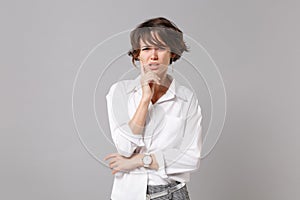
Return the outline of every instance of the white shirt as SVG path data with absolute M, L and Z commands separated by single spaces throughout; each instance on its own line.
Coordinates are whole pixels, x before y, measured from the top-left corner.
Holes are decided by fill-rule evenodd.
M 145 200 L 147 185 L 158 185 L 167 184 L 173 181 L 188 182 L 190 173 L 199 168 L 202 142 L 201 135 L 202 131 L 201 122 L 202 118 L 201 111 L 198 101 L 195 95 L 186 87 L 177 85 L 174 78 L 168 74 L 169 79 L 172 80 L 170 87 L 164 95 L 160 97 L 154 105 L 150 102 L 145 127 L 141 135 L 136 135 L 132 133 L 128 123 L 136 111 L 142 96 L 142 92 L 139 75 L 135 80 L 122 80 L 112 85 L 106 97 L 110 127 L 112 138 L 118 152 L 123 156 L 130 157 L 136 149 L 141 153 L 153 153 L 159 165 L 159 170 L 146 169 L 142 167 L 129 172 L 120 172 L 115 175 L 114 183 L 111 198 L 113 200 Z

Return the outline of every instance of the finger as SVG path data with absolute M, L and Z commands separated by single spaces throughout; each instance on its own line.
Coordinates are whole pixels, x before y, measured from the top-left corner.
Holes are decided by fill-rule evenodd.
M 145 81 L 150 82 L 150 81 L 159 82 L 160 80 L 160 79 L 157 75 L 153 73 L 154 74 L 150 74 L 146 75 L 145 80 Z
M 154 84 L 160 85 L 160 78 L 155 74 L 146 74 L 141 83 L 141 85 L 142 87 L 150 85 L 149 86 L 151 87 L 153 83 Z
M 149 67 L 149 65 L 144 65 L 144 73 L 154 73 Z
M 118 165 L 114 163 L 115 164 L 111 164 L 110 167 L 112 169 L 114 169 L 118 167 Z
M 155 78 L 159 81 L 162 79 L 155 73 L 153 73 Z
M 160 79 L 160 78 L 157 74 L 152 71 L 150 71 L 146 73 L 147 78 L 148 77 L 157 78 L 159 81 Z
M 112 172 L 113 175 L 120 171 L 121 170 L 115 169 L 113 169 Z
M 108 155 L 103 159 L 106 160 L 119 156 L 119 154 L 117 153 L 113 153 Z
M 154 77 L 150 79 L 149 83 L 155 83 L 159 85 L 160 85 L 160 80 L 158 78 Z
M 110 162 L 109 165 L 110 168 L 114 168 L 118 166 L 117 165 L 116 161 L 112 162 Z
M 160 85 L 160 78 L 154 78 L 155 83 L 159 85 Z
M 151 86 L 151 100 L 153 96 L 155 91 L 153 86 L 152 88 Z
M 119 168 L 114 169 L 112 170 L 112 174 L 115 174 L 119 172 L 127 173 L 130 171 L 128 170 L 123 170 Z
M 104 159 L 104 160 L 108 160 L 116 156 L 112 155 L 114 154 L 111 154 L 107 155 Z

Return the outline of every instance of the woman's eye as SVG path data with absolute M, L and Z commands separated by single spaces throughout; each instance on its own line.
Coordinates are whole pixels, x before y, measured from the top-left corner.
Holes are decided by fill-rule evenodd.
M 143 50 L 141 51 L 146 51 L 150 49 L 151 48 L 146 47 L 141 49 Z

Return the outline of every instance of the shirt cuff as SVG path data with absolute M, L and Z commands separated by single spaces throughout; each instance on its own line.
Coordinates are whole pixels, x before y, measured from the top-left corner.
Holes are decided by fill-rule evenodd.
M 131 129 L 127 123 L 124 123 L 124 124 L 120 126 L 120 136 L 121 136 L 127 140 L 138 146 L 145 146 L 145 143 L 144 143 L 142 135 L 138 134 L 133 134 Z
M 131 131 L 130 126 L 125 123 L 119 127 L 119 130 L 116 138 L 115 139 L 115 144 L 119 153 L 124 156 L 126 157 L 130 157 L 138 146 L 139 147 L 145 146 L 142 135 L 134 135 Z
M 153 153 L 155 156 L 155 158 L 158 164 L 158 167 L 157 174 L 163 178 L 168 178 L 168 177 L 166 173 L 165 165 L 164 156 L 162 152 L 163 151 L 157 151 Z

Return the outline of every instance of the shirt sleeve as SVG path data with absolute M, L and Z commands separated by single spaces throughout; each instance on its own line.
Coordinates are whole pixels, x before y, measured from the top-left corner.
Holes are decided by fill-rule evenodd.
M 117 149 L 118 153 L 124 156 L 129 157 L 131 156 L 137 147 L 145 145 L 143 140 L 142 135 L 137 135 L 132 133 L 131 129 L 128 123 L 130 120 L 128 113 L 128 97 L 125 92 L 124 87 L 120 84 L 116 83 L 110 88 L 109 92 L 106 96 L 107 106 L 109 121 L 110 129 L 113 141 Z
M 193 94 L 191 98 L 190 103 L 188 110 L 188 115 L 186 118 L 184 133 L 182 141 L 178 147 L 179 148 L 172 148 L 164 150 L 155 151 L 154 154 L 159 166 L 158 174 L 163 178 L 167 178 L 168 176 L 172 174 L 190 172 L 198 169 L 200 164 L 200 160 L 202 143 L 202 137 L 201 139 L 202 132 L 202 128 L 201 124 L 202 118 L 201 109 L 198 104 L 198 100 Z

